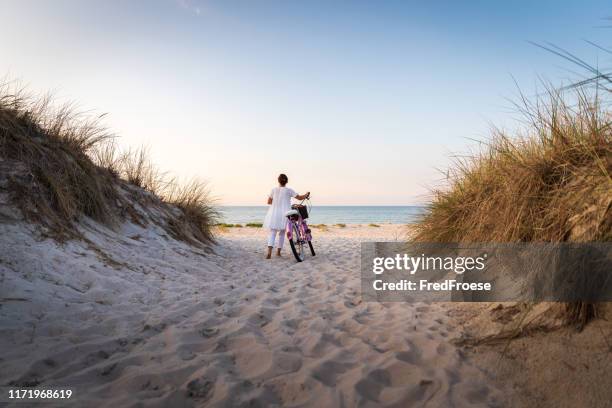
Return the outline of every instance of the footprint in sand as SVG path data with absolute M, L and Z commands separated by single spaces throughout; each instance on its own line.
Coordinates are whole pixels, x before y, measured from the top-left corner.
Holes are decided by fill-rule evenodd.
M 347 363 L 331 361 L 326 361 L 313 370 L 312 377 L 319 381 L 323 384 L 329 387 L 333 387 L 336 385 L 338 376 L 347 371 L 351 368 L 354 367 L 354 363 Z
M 355 389 L 360 395 L 369 400 L 373 401 L 377 401 L 383 388 L 391 386 L 391 377 L 388 371 L 381 369 L 373 369 L 367 376 L 356 383 Z
M 420 352 L 413 342 L 406 340 L 406 342 L 408 345 L 408 350 L 406 351 L 397 352 L 395 355 L 398 360 L 416 365 L 420 362 L 421 358 Z
M 227 340 L 227 350 L 233 353 L 235 364 L 242 377 L 251 379 L 260 376 L 271 369 L 273 362 L 273 353 L 264 345 L 259 343 L 253 335 L 246 335 Z

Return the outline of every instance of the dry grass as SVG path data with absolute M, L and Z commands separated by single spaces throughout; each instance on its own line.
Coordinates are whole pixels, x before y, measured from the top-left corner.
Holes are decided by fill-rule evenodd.
M 115 153 L 116 170 L 121 177 L 131 184 L 137 186 L 160 196 L 165 186 L 165 174 L 159 172 L 159 170 L 154 166 L 149 157 L 149 153 L 147 148 L 143 147 L 134 151 L 130 149 L 120 154 Z
M 490 144 L 477 155 L 458 161 L 450 171 L 446 188 L 434 190 L 433 200 L 421 222 L 416 225 L 415 240 L 423 242 L 515 242 L 612 241 L 612 132 L 609 111 L 601 106 L 596 96 L 589 95 L 583 90 L 578 90 L 571 103 L 558 92 L 550 91 L 547 99 L 531 103 L 524 99 L 521 108 L 528 124 L 526 133 L 513 137 L 500 130 L 495 130 Z M 596 312 L 592 304 L 571 304 L 565 309 L 568 322 L 583 324 Z
M 107 131 L 98 125 L 99 118 L 89 120 L 81 117 L 68 105 L 52 111 L 49 98 L 45 97 L 34 101 L 21 91 L 12 91 L 6 86 L 0 89 L 0 157 L 12 161 L 15 165 L 22 164 L 26 166 L 27 172 L 24 179 L 16 176 L 9 178 L 9 186 L 15 193 L 21 209 L 30 218 L 46 225 L 62 236 L 70 235 L 70 223 L 80 216 L 85 215 L 104 223 L 112 223 L 113 217 L 112 202 L 120 198 L 114 188 L 112 174 L 94 164 L 90 157 L 95 148 L 112 137 Z
M 125 208 L 133 208 L 121 190 L 122 183 L 127 183 L 149 191 L 160 203 L 176 210 L 168 212 L 167 227 L 174 237 L 191 242 L 197 241 L 204 243 L 212 241 L 211 227 L 217 220 L 205 183 L 194 181 L 181 185 L 173 179 L 169 179 L 150 162 L 146 149 L 119 151 L 113 135 L 100 125 L 101 116 L 92 119 L 80 113 L 70 104 L 57 109 L 52 106 L 50 97 L 32 97 L 13 84 L 9 83 L 0 87 L 0 158 L 9 163 L 13 171 L 8 173 L 8 187 L 14 200 L 27 218 L 46 227 L 46 231 L 55 238 L 64 239 L 79 236 L 75 224 L 82 215 L 111 226 L 125 215 Z
M 213 240 L 211 229 L 217 223 L 218 215 L 216 211 L 211 205 L 211 201 L 206 184 L 202 181 L 194 179 L 189 182 L 184 184 L 180 184 L 174 181 L 157 184 L 158 187 L 163 185 L 163 190 L 158 192 L 166 202 L 176 207 L 181 211 L 181 215 L 177 218 L 171 221 L 171 227 L 176 238 L 189 241 L 209 242 Z

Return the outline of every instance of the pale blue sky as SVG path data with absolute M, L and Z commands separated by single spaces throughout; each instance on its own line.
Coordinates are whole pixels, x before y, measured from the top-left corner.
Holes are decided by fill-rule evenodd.
M 84 109 L 110 113 L 105 122 L 122 137 L 120 143 L 126 146 L 148 145 L 159 166 L 183 177 L 196 175 L 209 181 L 214 194 L 224 204 L 262 204 L 278 173 L 286 171 L 295 190 L 312 190 L 315 204 L 410 204 L 425 200 L 428 185 L 437 184 L 452 152 L 465 152 L 474 139 L 486 138 L 490 122 L 513 128 L 515 116 L 506 98 L 516 97 L 515 78 L 525 93 L 534 94 L 538 74 L 558 84 L 572 77 L 570 64 L 531 45 L 529 41 L 554 43 L 594 63 L 606 64 L 606 55 L 584 42 L 585 38 L 609 47 L 612 30 L 600 28 L 611 23 L 602 19 L 612 14 L 604 2 L 527 1 L 523 2 L 293 1 L 60 1 L 0 1 L 0 72 L 22 80 L 34 91 L 54 90 L 61 100 L 77 100 Z

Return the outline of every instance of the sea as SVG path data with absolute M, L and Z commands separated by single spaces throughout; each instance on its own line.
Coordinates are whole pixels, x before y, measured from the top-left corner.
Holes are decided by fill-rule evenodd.
M 326 224 L 330 225 L 342 223 L 345 224 L 368 224 L 372 223 L 377 224 L 389 223 L 394 224 L 404 224 L 417 222 L 425 210 L 425 206 L 314 206 L 310 208 L 310 216 L 308 220 L 310 224 Z M 217 208 L 220 213 L 222 218 L 221 222 L 235 224 L 258 223 L 262 223 L 266 214 L 268 206 L 220 206 Z

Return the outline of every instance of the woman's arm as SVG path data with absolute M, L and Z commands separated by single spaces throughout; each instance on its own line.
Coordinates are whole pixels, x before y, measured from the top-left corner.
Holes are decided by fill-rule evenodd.
M 302 195 L 299 195 L 299 194 L 294 197 L 299 200 L 303 200 L 309 198 L 310 194 L 310 192 L 308 192 Z
M 267 202 L 268 205 L 271 205 L 273 201 L 272 197 L 268 197 Z

